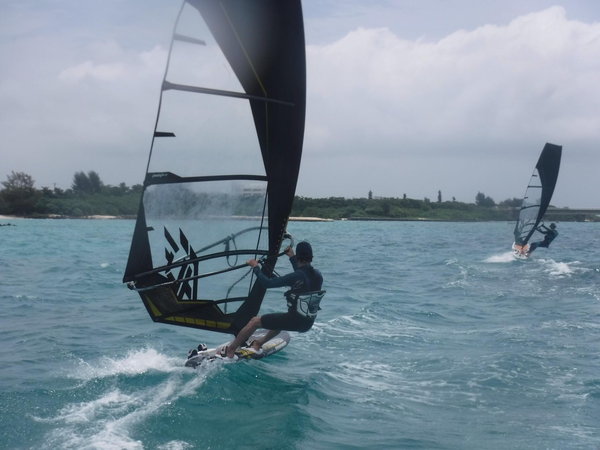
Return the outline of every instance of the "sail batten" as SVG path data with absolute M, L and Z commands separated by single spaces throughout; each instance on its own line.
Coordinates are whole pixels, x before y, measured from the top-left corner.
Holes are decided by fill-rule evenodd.
M 150 275 L 168 271 L 177 268 L 184 267 L 190 264 L 223 257 L 240 256 L 246 256 L 267 255 L 268 251 L 258 251 L 255 249 L 248 249 L 244 250 L 239 250 L 215 253 L 186 259 L 152 269 L 135 275 L 135 278 L 142 279 Z M 237 269 L 244 266 L 244 265 L 227 268 L 226 270 Z M 196 275 L 195 278 L 208 276 L 205 274 L 203 275 Z
M 294 103 L 288 101 L 256 95 L 252 95 L 244 93 L 231 91 L 194 86 L 173 83 L 166 81 L 163 84 L 163 90 L 177 90 L 187 92 L 199 93 L 213 95 L 237 98 L 276 103 L 281 105 L 294 106 Z
M 265 176 L 261 175 L 239 174 L 223 175 L 200 176 L 186 177 L 179 176 L 170 172 L 162 172 L 158 173 L 147 173 L 145 180 L 145 185 L 160 184 L 183 183 L 197 182 L 220 181 L 242 180 L 253 181 L 251 180 L 260 181 L 266 181 L 269 179 Z
M 157 322 L 235 334 L 260 308 L 265 293 L 244 261 L 250 258 L 265 258 L 264 273 L 270 276 L 281 253 L 299 172 L 304 133 L 306 84 L 305 47 L 301 5 L 299 0 L 185 0 L 176 20 L 160 94 L 154 137 L 174 137 L 178 139 L 153 139 L 128 261 L 123 280 L 138 293 L 152 319 Z
M 196 44 L 204 46 L 206 45 L 206 42 L 203 40 L 184 35 L 176 33 L 173 35 L 173 39 L 176 40 L 189 43 Z

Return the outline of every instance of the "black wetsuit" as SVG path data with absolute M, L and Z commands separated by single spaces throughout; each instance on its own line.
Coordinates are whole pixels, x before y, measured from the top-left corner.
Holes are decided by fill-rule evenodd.
M 531 243 L 529 247 L 528 253 L 533 252 L 536 248 L 541 247 L 548 248 L 551 242 L 558 236 L 558 232 L 556 229 L 548 228 L 542 225 L 542 226 L 546 231 L 539 228 L 537 230 L 545 235 L 543 240 L 538 242 Z
M 269 278 L 262 273 L 258 267 L 254 267 L 254 273 L 257 277 L 260 284 L 267 289 L 277 287 L 289 286 L 294 294 L 299 294 L 305 292 L 317 291 L 321 289 L 323 280 L 321 273 L 316 269 L 313 268 L 310 264 L 298 267 L 296 256 L 292 256 L 290 259 L 294 272 L 285 275 L 280 277 Z M 309 330 L 312 326 L 314 322 L 314 318 L 309 318 L 298 313 L 295 308 L 295 304 L 288 308 L 288 313 L 274 313 L 262 315 L 261 318 L 262 327 L 271 330 L 282 330 L 304 332 Z

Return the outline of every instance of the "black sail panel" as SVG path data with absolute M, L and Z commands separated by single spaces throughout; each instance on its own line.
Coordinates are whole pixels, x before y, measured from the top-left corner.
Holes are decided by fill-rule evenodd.
M 547 143 L 536 166 L 540 177 L 542 186 L 541 205 L 538 215 L 538 223 L 541 221 L 551 201 L 555 188 L 558 176 L 562 153 L 562 146 Z
M 145 272 L 152 269 L 152 259 L 150 246 L 148 240 L 143 201 L 140 201 L 133 239 L 131 245 L 123 282 L 129 282 L 133 281 L 133 274 Z
M 197 8 L 205 18 L 211 30 L 247 94 L 280 101 L 276 103 L 257 100 L 250 101 L 257 133 L 268 178 L 269 208 L 270 250 L 274 253 L 279 246 L 292 205 L 300 164 L 304 134 L 306 85 L 305 46 L 301 4 L 299 0 L 261 0 L 257 1 L 241 0 L 190 0 L 191 4 Z
M 165 73 L 141 201 L 124 278 L 130 287 L 138 292 L 151 318 L 158 322 L 235 334 L 260 308 L 266 290 L 258 285 L 245 261 L 250 258 L 264 258 L 263 272 L 271 274 L 281 251 L 297 182 L 304 134 L 306 77 L 304 33 L 300 1 L 295 0 L 189 0 L 183 4 L 176 23 Z M 215 76 L 224 67 L 226 74 Z
M 527 244 L 536 230 L 536 228 L 542 220 L 552 198 L 558 177 L 562 152 L 562 146 L 546 143 L 541 153 L 526 189 L 526 190 L 519 213 L 519 217 L 515 225 L 514 234 L 516 244 L 521 245 Z

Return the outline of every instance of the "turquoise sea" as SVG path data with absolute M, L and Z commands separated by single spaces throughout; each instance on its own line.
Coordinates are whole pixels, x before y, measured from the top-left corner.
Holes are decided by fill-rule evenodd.
M 315 250 L 314 265 L 323 271 L 327 293 L 314 329 L 304 334 L 293 333 L 290 345 L 280 353 L 260 361 L 209 364 L 196 370 L 183 367 L 187 351 L 202 341 L 212 346 L 228 340 L 226 335 L 152 323 L 137 295 L 120 283 L 135 222 L 124 220 L 8 220 L 15 227 L 0 227 L 0 448 L 22 449 L 599 449 L 600 445 L 600 223 L 558 223 L 560 235 L 549 249 L 539 249 L 529 261 L 514 261 L 510 255 L 513 223 L 354 222 L 290 223 L 289 230 L 297 239 L 309 239 Z M 282 291 L 271 292 L 263 304 L 264 312 L 283 309 Z M 287 262 L 282 260 L 277 271 L 286 274 Z

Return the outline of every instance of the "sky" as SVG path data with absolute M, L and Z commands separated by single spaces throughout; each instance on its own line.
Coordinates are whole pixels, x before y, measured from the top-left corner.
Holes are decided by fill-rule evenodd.
M 559 207 L 600 209 L 600 1 L 590 0 L 308 0 L 303 2 L 307 51 L 307 115 L 303 159 L 296 195 L 311 197 L 366 197 L 370 190 L 374 196 L 436 199 L 440 190 L 443 200 L 474 201 L 478 191 L 498 201 L 521 197 L 545 142 L 563 145 L 562 165 L 552 204 Z M 13 171 L 29 173 L 38 186 L 69 188 L 75 172 L 96 170 L 105 184 L 139 184 L 143 180 L 171 32 L 180 4 L 177 0 L 0 0 L 0 181 Z

